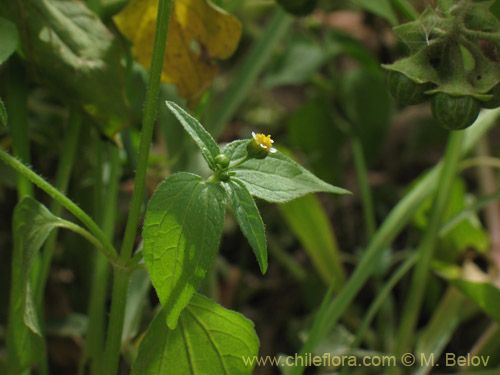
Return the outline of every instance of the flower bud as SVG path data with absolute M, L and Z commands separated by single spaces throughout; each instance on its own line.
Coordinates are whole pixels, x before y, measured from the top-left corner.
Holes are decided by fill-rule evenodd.
M 224 154 L 219 154 L 214 159 L 216 164 L 222 168 L 224 168 L 228 167 L 230 163 L 230 159 Z
M 253 138 L 248 142 L 247 147 L 247 151 L 249 156 L 256 159 L 262 159 L 266 157 L 270 153 L 274 153 L 277 151 L 272 147 L 273 141 L 270 135 L 266 136 L 263 134 L 255 134 L 253 131 L 252 134 Z

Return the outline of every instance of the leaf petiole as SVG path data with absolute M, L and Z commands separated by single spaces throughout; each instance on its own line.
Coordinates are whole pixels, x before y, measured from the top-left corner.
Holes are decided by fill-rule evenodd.
M 247 161 L 253 158 L 247 154 L 247 155 L 239 159 L 232 164 L 225 168 L 219 168 L 215 170 L 213 175 L 208 178 L 207 182 L 211 182 L 216 183 L 220 181 L 225 181 L 235 173 L 229 172 L 230 170 L 235 168 Z
M 230 165 L 225 169 L 223 170 L 225 171 L 236 168 L 237 167 L 247 161 L 251 159 L 251 158 L 247 153 L 245 156 L 240 159 L 236 161 L 232 164 Z

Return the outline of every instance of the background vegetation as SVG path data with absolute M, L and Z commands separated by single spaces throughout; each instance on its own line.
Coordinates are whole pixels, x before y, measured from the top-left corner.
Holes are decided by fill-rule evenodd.
M 208 76 L 182 91 L 183 79 L 164 71 L 159 89 L 157 114 L 148 163 L 144 194 L 137 197 L 139 210 L 166 177 L 183 170 L 209 177 L 210 173 L 196 146 L 163 102 L 174 101 L 191 112 L 220 144 L 251 137 L 252 131 L 272 135 L 276 147 L 328 183 L 350 190 L 353 195 L 311 194 L 280 205 L 257 201 L 266 229 L 270 265 L 264 276 L 233 214 L 226 215 L 219 252 L 199 291 L 226 308 L 240 312 L 255 324 L 262 356 L 300 353 L 368 355 L 409 352 L 433 354 L 441 367 L 386 369 L 395 373 L 439 373 L 498 374 L 500 362 L 500 215 L 498 110 L 483 111 L 473 126 L 461 132 L 448 132 L 433 118 L 429 102 L 403 108 L 389 95 L 384 65 L 409 55 L 408 47 L 394 33 L 392 27 L 414 19 L 428 7 L 439 9 L 452 1 L 413 0 L 372 1 L 322 0 L 307 17 L 293 17 L 272 0 L 218 0 L 213 2 L 242 22 L 241 38 L 219 56 L 196 45 L 189 45 L 206 65 L 192 68 Z M 20 22 L 8 0 L 0 0 L 0 79 L 1 116 L 6 126 L 0 126 L 0 145 L 60 189 L 98 224 L 108 241 L 120 247 L 126 230 L 138 159 L 150 66 L 136 57 L 152 53 L 154 29 L 143 37 L 150 42 L 149 51 L 134 51 L 122 21 L 112 17 L 128 3 L 120 0 L 87 0 L 85 7 L 99 15 L 102 24 L 68 23 L 57 16 L 56 30 L 64 35 L 86 30 L 68 50 L 48 51 L 28 40 L 42 35 L 45 19 L 29 13 Z M 42 312 L 47 355 L 32 373 L 80 374 L 102 352 L 111 302 L 113 272 L 104 255 L 85 238 L 69 230 L 51 233 L 30 276 L 35 305 Z M 73 215 L 5 163 L 0 163 L 0 373 L 7 372 L 7 327 L 13 272 L 13 211 L 21 196 L 33 196 L 60 217 L 75 222 Z M 143 335 L 158 310 L 158 299 L 144 268 L 131 274 L 121 346 L 120 373 L 129 373 Z M 443 353 L 490 356 L 485 368 L 445 367 Z M 386 370 L 378 368 L 309 368 L 307 374 L 379 374 Z M 105 69 L 88 70 L 87 60 L 72 60 L 72 52 L 85 50 L 105 62 Z M 296 374 L 304 369 L 256 366 L 254 374 Z M 140 230 L 132 229 L 130 248 L 142 248 Z M 490 1 L 492 13 L 500 19 L 500 1 Z M 218 57 L 219 73 L 212 72 L 211 62 Z

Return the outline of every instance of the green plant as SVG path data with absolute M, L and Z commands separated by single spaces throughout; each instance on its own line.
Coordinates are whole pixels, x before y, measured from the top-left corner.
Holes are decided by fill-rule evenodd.
M 393 97 L 402 105 L 413 105 L 425 102 L 427 99 L 425 92 L 429 90 L 429 85 L 416 83 L 400 72 L 390 71 L 387 79 L 388 83 L 388 87 Z
M 283 7 L 286 11 L 293 15 L 298 16 L 304 16 L 310 14 L 315 8 L 318 0 L 277 0 L 278 4 Z
M 215 350 L 203 370 L 216 373 L 222 370 L 249 374 L 253 367 L 244 365 L 240 357 L 255 355 L 258 347 L 258 341 L 251 323 L 240 315 L 224 309 L 208 299 L 195 294 L 218 249 L 225 215 L 226 203 L 230 205 L 239 224 L 255 253 L 262 272 L 267 270 L 267 247 L 263 223 L 252 195 L 273 202 L 284 202 L 312 192 L 323 191 L 342 193 L 347 192 L 323 182 L 293 161 L 272 148 L 270 138 L 259 134 L 249 141 L 236 141 L 226 146 L 222 152 L 214 140 L 199 122 L 174 103 L 166 103 L 197 144 L 213 175 L 206 181 L 199 176 L 185 172 L 176 173 L 165 180 L 159 187 L 149 203 L 143 230 L 144 248 L 132 257 L 135 234 L 141 211 L 149 152 L 166 41 L 171 1 L 160 1 L 149 85 L 146 100 L 134 191 L 121 251 L 117 252 L 109 238 L 89 216 L 62 193 L 5 151 L 0 150 L 1 159 L 15 169 L 27 180 L 37 185 L 80 219 L 90 232 L 71 222 L 56 217 L 41 204 L 29 197 L 21 200 L 14 215 L 14 228 L 16 248 L 14 252 L 10 312 L 7 345 L 9 353 L 9 373 L 18 374 L 40 363 L 46 372 L 44 333 L 30 287 L 30 275 L 37 269 L 34 265 L 41 247 L 54 228 L 62 227 L 79 233 L 100 249 L 114 269 L 114 284 L 108 333 L 103 354 L 95 351 L 95 346 L 100 344 L 89 331 L 89 357 L 92 361 L 92 373 L 116 373 L 125 312 L 127 291 L 131 273 L 136 269 L 143 255 L 153 285 L 164 308 L 152 323 L 139 349 L 139 354 L 132 368 L 133 373 L 138 374 L 160 371 L 178 372 L 192 364 L 198 356 L 205 356 L 207 350 Z M 186 344 L 181 341 L 166 339 L 172 335 L 199 337 L 188 344 L 195 351 L 187 353 L 186 362 L 175 360 L 162 365 L 162 358 L 176 356 Z M 44 252 L 46 268 L 50 265 L 51 252 Z M 2 122 L 7 122 L 7 114 L 2 102 Z M 149 352 L 153 346 L 157 352 L 152 361 Z M 213 337 L 213 329 L 226 336 Z M 197 336 L 200 329 L 205 331 L 206 337 Z M 205 344 L 206 339 L 213 342 L 213 348 Z M 157 345 L 159 336 L 165 345 Z M 228 347 L 227 340 L 237 340 Z M 39 287 L 37 299 L 44 290 Z M 205 316 L 208 310 L 214 317 Z M 91 112 L 98 118 L 99 112 Z M 46 276 L 40 280 L 43 286 Z M 52 11 L 50 4 L 45 10 Z
M 485 102 L 482 102 L 481 105 L 483 108 L 492 109 L 499 107 L 500 107 L 500 85 L 498 84 L 487 94 L 489 94 L 493 95 L 491 99 Z
M 393 72 L 398 72 L 406 76 L 408 89 L 404 92 L 413 92 L 415 83 L 430 85 L 425 92 L 427 97 L 436 96 L 433 100 L 433 115 L 448 129 L 462 129 L 472 124 L 479 110 L 476 100 L 491 108 L 494 90 L 500 79 L 499 72 L 500 61 L 495 51 L 499 48 L 499 30 L 500 22 L 489 9 L 492 4 L 488 1 L 478 1 L 460 0 L 443 6 L 437 10 L 429 7 L 415 20 L 395 28 L 395 32 L 406 44 L 410 51 L 410 56 L 383 67 Z M 448 109 L 455 113 L 457 117 L 448 117 Z M 466 105 L 467 109 L 459 111 L 460 105 Z M 453 107 L 456 100 L 457 108 Z M 395 84 L 389 86 L 400 87 Z M 454 122 L 460 120 L 459 124 Z M 399 80 L 403 80 L 401 75 Z
M 470 96 L 454 96 L 444 93 L 437 93 L 432 99 L 432 112 L 434 117 L 445 127 L 450 130 L 461 130 L 473 124 L 479 114 L 480 106 L 477 100 Z
M 440 0 L 419 15 L 408 0 L 301 1 L 187 0 L 28 0 L 21 2 L 0 1 L 0 208 L 13 215 L 0 215 L 0 261 L 0 270 L 11 270 L 0 292 L 0 374 L 47 375 L 53 372 L 106 375 L 130 371 L 134 375 L 252 374 L 269 353 L 282 375 L 309 373 L 319 374 L 424 374 L 459 371 L 443 361 L 465 350 L 482 359 L 479 367 L 464 374 L 497 374 L 500 363 L 498 329 L 500 246 L 496 243 L 500 221 L 498 177 L 497 139 L 492 129 L 500 119 L 499 97 L 500 1 Z M 409 56 L 381 68 L 380 63 L 397 48 L 384 38 L 364 44 L 337 23 L 340 14 L 369 36 L 386 35 L 391 25 L 409 48 Z M 347 358 L 347 365 L 308 362 L 308 358 Z M 396 361 L 385 368 L 361 361 L 386 357 Z M 446 130 L 436 128 L 427 107 Z M 414 354 L 415 367 L 400 361 Z M 60 359 L 73 363 L 58 371 Z M 401 107 L 420 104 L 415 112 Z M 214 59 L 229 59 L 220 67 Z M 477 174 L 461 172 L 473 168 Z

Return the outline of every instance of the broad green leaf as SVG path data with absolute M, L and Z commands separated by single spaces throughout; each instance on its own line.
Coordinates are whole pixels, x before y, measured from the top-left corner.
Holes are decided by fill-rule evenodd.
M 441 276 L 448 280 L 449 283 L 457 288 L 461 291 L 489 316 L 500 323 L 500 304 L 497 302 L 500 301 L 500 289 L 494 283 L 494 278 L 490 275 L 486 274 L 481 270 L 471 261 L 466 261 L 461 269 L 459 266 L 443 263 L 434 262 L 434 267 Z
M 398 24 L 397 17 L 393 9 L 389 0 L 352 0 L 356 3 L 368 11 L 380 16 L 386 19 L 393 26 Z
M 345 282 L 345 274 L 340 259 L 340 254 L 336 238 L 329 220 L 324 211 L 317 197 L 313 195 L 308 195 L 287 203 L 280 205 L 279 208 L 285 220 L 306 250 L 319 274 L 323 280 L 327 285 L 335 285 L 336 291 Z
M 200 149 L 203 156 L 209 165 L 211 169 L 215 169 L 214 159 L 220 152 L 219 148 L 212 137 L 195 118 L 190 115 L 179 106 L 176 103 L 167 101 L 166 104 L 170 110 L 177 118 L 186 131 L 190 134 Z
M 43 349 L 43 342 L 42 335 L 31 289 L 30 272 L 37 253 L 53 229 L 61 225 L 62 220 L 53 215 L 40 203 L 26 196 L 15 208 L 13 218 L 14 250 L 12 260 L 11 291 L 9 311 L 9 321 L 7 337 L 7 342 L 9 361 L 9 368 L 12 373 L 19 373 L 29 368 L 38 361 Z
M 176 329 L 170 330 L 165 323 L 165 310 L 161 311 L 151 323 L 139 347 L 139 354 L 132 368 L 132 375 L 158 375 L 162 374 L 175 375 L 252 375 L 254 364 L 246 364 L 245 359 L 251 359 L 258 354 L 259 341 L 254 329 L 253 323 L 240 314 L 222 307 L 202 295 L 195 294 L 179 318 L 179 324 Z
M 264 224 L 254 200 L 246 187 L 244 183 L 233 177 L 227 182 L 222 182 L 222 186 L 224 187 L 229 198 L 229 202 L 234 213 L 236 219 L 243 233 L 248 240 L 256 256 L 262 273 L 266 272 L 268 263 L 267 258 L 267 248 Z
M 345 194 L 349 193 L 347 190 L 333 186 L 321 180 L 291 159 L 287 157 L 279 151 L 273 154 L 269 154 L 265 159 L 258 160 L 254 159 L 249 160 L 232 170 L 237 178 L 243 182 L 249 191 L 251 195 L 270 202 L 283 203 L 310 193 L 317 192 L 325 192 L 341 194 Z M 249 140 L 240 140 L 228 144 L 223 152 L 232 160 L 238 160 L 246 155 L 246 145 Z
M 376 73 L 363 69 L 352 70 L 341 76 L 341 93 L 340 97 L 343 109 L 349 121 L 353 134 L 361 140 L 366 161 L 375 160 L 383 142 L 390 122 L 391 117 L 392 101 L 384 78 L 380 71 Z
M 119 131 L 128 125 L 130 121 L 128 102 L 125 97 L 125 72 L 122 63 L 123 47 L 95 14 L 87 8 L 83 1 L 52 0 L 23 0 L 22 2 L 14 1 L 4 1 L 6 14 L 18 25 L 23 50 L 29 67 L 34 69 L 36 75 L 61 98 L 90 116 L 105 135 L 111 138 Z
M 165 58 L 162 74 L 162 81 L 176 84 L 180 96 L 187 99 L 191 107 L 196 104 L 205 92 L 211 85 L 218 71 L 218 66 L 212 62 L 216 59 L 227 59 L 233 54 L 238 44 L 241 34 L 241 24 L 238 19 L 219 8 L 214 6 L 208 0 L 175 0 L 172 7 Z M 149 69 L 153 47 L 153 37 L 155 29 L 158 4 L 158 0 L 132 0 L 122 12 L 113 18 L 120 31 L 132 42 L 132 53 L 137 61 L 142 65 Z
M 12 53 L 14 53 L 17 48 L 18 42 L 18 33 L 16 25 L 10 21 L 4 18 L 0 18 L 0 65 L 8 59 Z
M 336 116 L 332 115 L 330 105 L 329 98 L 321 97 L 316 97 L 310 99 L 291 114 L 287 122 L 288 128 L 289 140 L 294 149 L 298 149 L 303 152 L 306 156 L 312 171 L 320 178 L 328 182 L 335 179 L 335 177 L 341 174 L 342 163 L 335 161 L 340 161 L 340 154 L 342 150 L 342 145 L 346 138 L 345 132 L 341 131 L 339 127 L 341 120 Z
M 6 108 L 1 98 L 0 99 L 0 125 L 7 126 L 8 121 L 8 117 Z
M 152 283 L 166 312 L 167 325 L 172 329 L 176 327 L 180 313 L 186 306 L 205 274 L 217 252 L 223 227 L 226 203 L 224 190 L 219 185 L 205 182 L 199 176 L 185 172 L 181 172 L 168 177 L 158 188 L 149 202 L 143 230 L 144 246 L 144 257 Z
M 458 288 L 480 307 L 485 313 L 495 320 L 500 323 L 500 304 L 497 302 L 500 301 L 500 289 L 491 282 L 478 282 L 456 279 L 454 280 L 450 280 L 450 283 Z
M 127 5 L 129 1 L 127 0 L 100 0 L 100 6 L 99 13 L 102 19 L 108 19 L 112 17 L 121 11 Z

